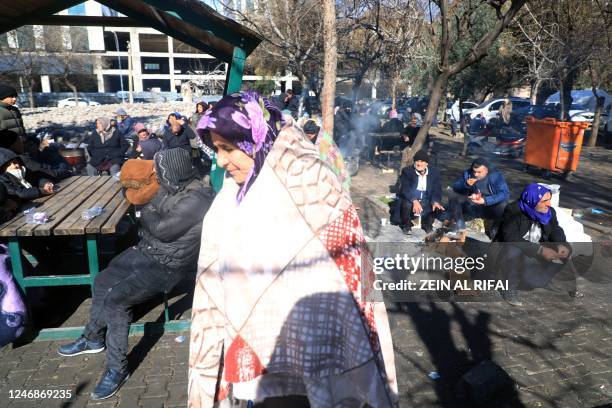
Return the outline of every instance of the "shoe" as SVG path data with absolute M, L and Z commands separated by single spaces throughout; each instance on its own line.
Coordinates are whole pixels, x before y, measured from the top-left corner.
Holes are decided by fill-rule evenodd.
M 518 295 L 518 291 L 514 289 L 509 289 L 504 291 L 500 291 L 502 298 L 510 305 L 518 307 L 523 306 L 523 304 L 520 300 Z
M 102 342 L 95 342 L 87 340 L 86 336 L 82 336 L 74 342 L 58 347 L 58 354 L 64 356 L 74 356 L 82 354 L 92 354 L 99 353 L 105 350 L 105 344 Z
M 111 369 L 107 369 L 104 373 L 100 381 L 97 385 L 94 390 L 90 395 L 92 400 L 101 400 L 106 399 L 114 395 L 119 389 L 127 380 L 129 377 L 129 373 L 127 372 Z
M 402 232 L 406 235 L 410 235 L 412 231 L 411 232 L 412 228 L 411 226 L 406 226 L 402 227 Z

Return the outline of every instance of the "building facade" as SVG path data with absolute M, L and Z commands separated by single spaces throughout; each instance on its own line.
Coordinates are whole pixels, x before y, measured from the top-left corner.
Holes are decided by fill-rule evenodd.
M 75 74 L 90 78 L 80 90 L 86 92 L 109 92 L 128 91 L 131 79 L 133 92 L 180 92 L 187 85 L 199 88 L 202 94 L 222 94 L 227 65 L 213 57 L 182 42 L 150 28 L 102 27 L 52 27 L 60 33 L 63 51 L 79 54 L 87 61 L 87 67 L 80 67 Z M 8 32 L 3 46 L 14 49 L 27 48 L 25 41 L 41 52 L 41 58 L 45 57 L 44 51 L 49 48 L 45 43 L 48 37 L 49 27 L 31 26 L 19 31 Z M 90 0 L 59 13 L 67 15 L 108 16 L 122 16 L 114 10 Z M 57 87 L 53 78 L 59 73 L 50 68 L 51 64 L 41 64 L 39 79 L 34 86 L 38 92 L 54 92 Z M 297 78 L 290 75 L 273 78 L 279 88 L 288 89 Z M 246 67 L 244 82 L 253 82 L 264 78 L 256 75 Z M 239 0 L 241 7 L 250 7 L 252 3 L 246 0 Z M 46 57 L 53 58 L 51 51 Z

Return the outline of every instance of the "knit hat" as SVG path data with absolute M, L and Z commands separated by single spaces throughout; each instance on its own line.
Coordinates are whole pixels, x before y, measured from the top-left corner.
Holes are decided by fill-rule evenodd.
M 0 100 L 1 100 L 8 97 L 16 97 L 19 95 L 18 94 L 15 88 L 7 84 L 0 84 Z
M 154 161 L 158 180 L 161 185 L 173 194 L 179 191 L 196 177 L 196 173 L 191 160 L 191 152 L 182 148 L 173 148 L 160 151 L 154 155 Z
M 424 150 L 420 150 L 415 154 L 414 158 L 414 162 L 419 161 L 423 161 L 429 163 L 429 157 L 426 151 Z
M 128 201 L 133 204 L 138 205 L 143 205 L 151 201 L 158 191 L 160 186 L 153 170 L 153 160 L 147 160 L 131 159 L 125 162 L 121 170 L 120 177 L 120 181 L 122 185 L 126 190 L 125 194 Z

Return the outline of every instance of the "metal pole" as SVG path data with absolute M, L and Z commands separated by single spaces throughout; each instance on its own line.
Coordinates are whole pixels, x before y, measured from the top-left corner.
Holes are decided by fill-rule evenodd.
M 119 73 L 120 81 L 121 95 L 122 103 L 125 103 L 125 99 L 123 82 L 121 72 Z M 117 35 L 115 31 L 110 31 L 113 33 L 115 41 L 116 49 L 117 52 L 119 52 L 119 44 Z M 119 71 L 122 71 L 120 55 L 118 55 L 118 61 Z
M 129 98 L 129 103 L 132 104 L 133 102 L 133 91 L 132 64 L 132 60 L 131 43 L 129 42 L 127 43 L 128 47 L 128 78 L 129 82 L 128 86 Z

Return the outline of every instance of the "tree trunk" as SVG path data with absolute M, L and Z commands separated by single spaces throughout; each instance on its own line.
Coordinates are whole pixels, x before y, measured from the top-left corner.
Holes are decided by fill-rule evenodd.
M 321 101 L 323 124 L 323 130 L 333 136 L 334 120 L 334 104 L 336 85 L 337 63 L 336 15 L 335 0 L 323 0 L 323 33 L 326 40 L 324 43 L 324 81 Z
M 595 88 L 593 88 L 593 92 L 597 100 L 594 114 L 594 118 L 592 123 L 591 134 L 588 143 L 588 147 L 595 147 L 597 142 L 598 133 L 599 127 L 601 120 L 601 114 L 603 110 L 603 106 L 605 102 L 605 98 L 598 98 L 596 92 Z
M 531 88 L 531 92 L 530 101 L 532 105 L 536 105 L 538 100 L 537 99 L 539 91 L 541 84 L 541 80 L 537 79 L 534 82 L 533 86 Z
M 78 106 L 78 95 L 77 88 L 66 76 L 65 81 L 66 85 L 72 90 L 76 102 L 76 106 Z
M 575 69 L 571 69 L 560 81 L 560 97 L 561 109 L 560 116 L 561 120 L 565 120 L 570 121 L 570 112 L 572 100 L 571 93 L 573 86 L 575 82 L 577 73 Z
M 396 109 L 396 99 L 398 80 L 395 74 L 393 77 L 391 83 L 391 94 L 392 104 L 391 109 Z
M 430 129 L 434 118 L 437 114 L 439 103 L 446 89 L 449 77 L 448 72 L 442 72 L 436 79 L 432 86 L 429 103 L 427 109 L 422 125 L 413 144 L 411 152 L 408 155 L 404 154 L 402 158 L 401 169 L 410 164 L 415 153 L 422 148 Z M 410 148 L 408 146 L 405 151 Z

